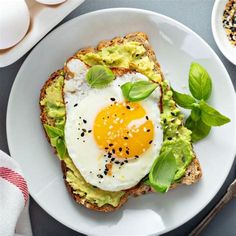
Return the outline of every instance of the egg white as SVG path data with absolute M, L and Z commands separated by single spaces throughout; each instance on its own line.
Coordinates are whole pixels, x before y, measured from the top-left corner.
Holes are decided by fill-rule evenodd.
M 99 148 L 94 138 L 92 133 L 85 132 L 84 136 L 81 137 L 81 129 L 92 130 L 95 119 L 100 110 L 111 104 L 111 97 L 115 98 L 117 102 L 124 102 L 124 98 L 120 86 L 127 82 L 132 82 L 142 80 L 148 80 L 147 77 L 139 73 L 128 73 L 122 76 L 118 76 L 113 82 L 106 87 L 101 89 L 93 89 L 89 87 L 85 79 L 88 69 L 84 63 L 78 59 L 72 59 L 66 64 L 67 68 L 73 75 L 69 80 L 65 80 L 64 93 L 66 108 L 65 140 L 68 152 L 73 162 L 87 182 L 101 189 L 109 191 L 118 191 L 127 189 L 137 185 L 144 176 L 148 174 L 154 161 L 158 155 L 162 144 L 163 134 L 160 123 L 160 110 L 158 105 L 160 100 L 161 94 L 160 88 L 158 88 L 146 99 L 140 102 L 154 126 L 154 138 L 152 143 L 148 149 L 136 159 L 133 159 L 121 166 L 113 164 L 111 177 L 103 174 L 106 163 L 107 157 L 104 157 L 105 151 Z M 103 178 L 97 177 L 102 174 Z M 139 120 L 141 123 L 146 121 Z

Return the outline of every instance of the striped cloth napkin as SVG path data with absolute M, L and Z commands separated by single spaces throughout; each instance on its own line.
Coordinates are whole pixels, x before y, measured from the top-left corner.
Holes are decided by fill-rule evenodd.
M 29 204 L 29 195 L 28 191 L 27 184 L 22 174 L 22 172 L 18 164 L 10 157 L 6 154 L 0 150 L 0 236 L 11 236 L 15 235 L 20 236 L 31 236 L 32 234 L 28 208 Z

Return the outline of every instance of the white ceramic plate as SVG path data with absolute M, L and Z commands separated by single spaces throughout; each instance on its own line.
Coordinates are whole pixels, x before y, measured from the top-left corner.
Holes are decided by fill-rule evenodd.
M 219 190 L 227 176 L 234 160 L 236 138 L 235 134 L 236 128 L 236 108 L 235 93 L 229 75 L 220 60 L 210 47 L 197 35 L 185 26 L 170 18 L 153 12 L 135 9 L 108 9 L 83 15 L 68 22 L 56 29 L 38 44 L 25 61 L 20 70 L 13 86 L 9 101 L 7 117 L 7 134 L 11 155 L 21 164 L 28 182 L 31 195 L 43 209 L 59 221 L 77 231 L 91 235 L 146 235 L 163 233 L 176 228 L 190 219 L 206 206 Z M 109 214 L 100 213 L 89 210 L 75 203 L 67 192 L 63 182 L 60 164 L 53 152 L 46 139 L 39 118 L 39 107 L 38 102 L 40 90 L 50 73 L 60 68 L 68 57 L 75 53 L 77 49 L 97 44 L 101 39 L 108 39 L 136 31 L 143 31 L 147 33 L 153 46 L 164 72 L 168 72 L 167 78 L 178 91 L 183 91 L 183 85 L 187 85 L 188 72 L 191 61 L 197 61 L 206 67 L 213 79 L 213 94 L 209 103 L 231 118 L 231 123 L 219 128 L 214 128 L 208 138 L 195 145 L 195 149 L 201 163 L 203 172 L 203 178 L 198 184 L 180 187 L 165 194 L 150 194 L 137 198 L 133 198 L 119 211 Z
M 222 22 L 222 18 L 225 7 L 225 6 L 229 0 L 215 0 L 215 1 L 212 13 L 211 21 L 211 25 L 214 38 L 217 45 L 220 50 L 229 61 L 236 65 L 236 46 L 231 45 L 224 30 Z

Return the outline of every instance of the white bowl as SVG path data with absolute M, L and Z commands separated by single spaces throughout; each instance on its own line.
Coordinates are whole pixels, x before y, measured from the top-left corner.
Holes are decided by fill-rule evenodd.
M 231 45 L 228 39 L 222 23 L 222 18 L 225 6 L 227 4 L 228 0 L 215 0 L 212 13 L 211 22 L 212 30 L 215 41 L 217 45 L 220 50 L 229 61 L 236 65 L 236 46 Z

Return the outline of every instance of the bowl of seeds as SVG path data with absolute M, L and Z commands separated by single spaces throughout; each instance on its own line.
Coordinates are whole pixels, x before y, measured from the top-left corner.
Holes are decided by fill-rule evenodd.
M 211 23 L 213 35 L 217 45 L 226 58 L 236 65 L 236 0 L 215 0 L 212 13 Z

